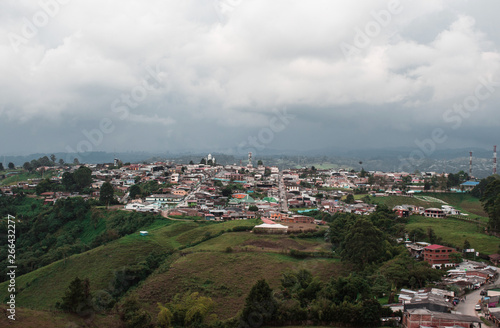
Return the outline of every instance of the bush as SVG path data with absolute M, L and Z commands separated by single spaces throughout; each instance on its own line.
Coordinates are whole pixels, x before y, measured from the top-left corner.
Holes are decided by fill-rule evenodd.
M 253 226 L 236 226 L 234 227 L 233 227 L 231 231 L 233 232 L 250 231 L 255 227 Z
M 308 253 L 299 251 L 300 250 L 291 249 L 290 252 L 290 256 L 295 257 L 293 258 L 303 259 L 308 257 Z
M 115 302 L 114 298 L 111 295 L 111 294 L 104 290 L 100 290 L 96 292 L 95 291 L 92 301 L 95 310 L 102 312 L 112 308 L 114 306 Z

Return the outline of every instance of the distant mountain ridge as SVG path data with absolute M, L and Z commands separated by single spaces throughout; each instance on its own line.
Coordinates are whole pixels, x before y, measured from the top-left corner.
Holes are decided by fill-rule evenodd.
M 253 155 L 253 161 L 255 165 L 259 159 L 264 161 L 265 165 L 275 165 L 281 168 L 309 166 L 319 163 L 328 163 L 347 168 L 359 170 L 362 166 L 365 170 L 382 171 L 405 171 L 409 172 L 420 171 L 448 172 L 469 171 L 469 151 L 473 151 L 473 176 L 483 178 L 492 174 L 492 151 L 479 148 L 469 148 L 436 150 L 424 158 L 418 161 L 407 161 L 412 151 L 417 150 L 410 148 L 380 149 L 333 149 L 324 148 L 313 150 L 302 151 L 280 150 L 268 149 Z M 112 153 L 102 151 L 102 152 L 76 153 L 54 153 L 57 162 L 61 158 L 67 163 L 72 163 L 75 157 L 82 163 L 112 163 L 116 157 L 123 162 L 137 163 L 169 160 L 179 163 L 199 163 L 201 159 L 207 156 L 209 152 L 163 152 L 143 152 L 137 151 Z M 239 154 L 227 149 L 223 152 L 215 151 L 211 152 L 219 164 L 247 164 L 247 154 Z M 1 156 L 0 161 L 6 167 L 9 162 L 13 162 L 16 166 L 20 166 L 24 163 L 45 156 L 51 157 L 49 153 L 37 153 L 23 156 Z M 412 165 L 403 165 L 408 162 Z

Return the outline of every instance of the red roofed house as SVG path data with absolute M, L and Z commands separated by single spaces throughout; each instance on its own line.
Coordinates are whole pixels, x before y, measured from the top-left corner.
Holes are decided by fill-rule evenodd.
M 423 255 L 423 260 L 429 263 L 432 267 L 441 266 L 445 267 L 454 265 L 450 259 L 450 254 L 457 253 L 454 248 L 434 244 L 428 246 L 424 248 Z

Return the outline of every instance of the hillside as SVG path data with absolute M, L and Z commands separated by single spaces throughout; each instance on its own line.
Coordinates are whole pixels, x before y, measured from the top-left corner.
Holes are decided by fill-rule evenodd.
M 474 197 L 468 193 L 419 193 L 412 196 L 413 197 L 397 196 L 375 197 L 371 198 L 374 203 L 379 204 L 384 204 L 391 208 L 397 205 L 407 204 L 408 205 L 413 205 L 425 207 L 434 207 L 441 208 L 442 205 L 450 205 L 466 214 L 471 218 L 475 218 L 479 217 L 482 221 L 487 222 L 487 215 L 484 211 L 481 203 L 478 198 Z
M 221 318 L 225 319 L 234 316 L 243 306 L 245 298 L 253 285 L 260 279 L 265 278 L 272 288 L 278 288 L 282 272 L 289 270 L 307 269 L 327 281 L 330 277 L 338 275 L 340 268 L 338 260 L 330 259 L 316 259 L 298 260 L 285 255 L 257 252 L 241 252 L 235 253 L 213 252 L 194 252 L 181 257 L 171 264 L 166 272 L 154 274 L 143 283 L 135 292 L 141 301 L 147 302 L 151 311 L 156 312 L 156 302 L 165 303 L 178 293 L 181 294 L 187 291 L 196 291 L 211 297 L 216 303 L 216 314 Z
M 325 242 L 322 237 L 306 238 L 284 235 L 257 235 L 245 230 L 257 224 L 261 220 L 242 220 L 219 223 L 202 221 L 157 219 L 149 223 L 147 237 L 135 232 L 82 253 L 73 255 L 18 277 L 16 282 L 18 290 L 16 300 L 26 327 L 35 326 L 34 315 L 41 321 L 39 327 L 49 327 L 50 312 L 54 318 L 53 327 L 63 327 L 62 322 L 73 322 L 76 326 L 84 324 L 81 318 L 60 312 L 55 306 L 61 300 L 71 281 L 76 277 L 90 279 L 91 292 L 106 290 L 122 300 L 124 296 L 136 296 L 144 308 L 155 318 L 158 312 L 157 304 L 169 302 L 178 294 L 197 292 L 214 300 L 215 306 L 214 312 L 221 319 L 231 318 L 243 308 L 245 299 L 251 289 L 259 279 L 266 279 L 272 289 L 279 290 L 282 272 L 307 269 L 325 283 L 333 277 L 344 276 L 348 274 L 338 258 L 311 257 L 304 259 L 293 258 L 289 254 L 290 249 L 313 253 L 320 256 L 331 255 L 331 244 Z M 414 216 L 407 221 L 406 230 L 422 229 L 425 233 L 430 227 L 445 243 L 461 247 L 466 238 L 477 251 L 485 254 L 495 253 L 498 248 L 498 238 L 485 235 L 480 221 L 466 221 L 452 218 L 436 219 Z M 481 214 L 480 203 L 466 194 L 450 194 L 430 193 L 411 197 L 394 196 L 373 198 L 374 202 L 392 207 L 397 204 L 410 204 L 427 207 L 440 207 L 443 201 L 473 215 Z M 104 315 L 94 313 L 94 324 L 109 327 L 118 327 L 121 323 L 119 317 L 115 313 Z M 79 233 L 83 242 L 90 242 L 103 228 L 99 224 L 96 229 L 86 228 Z M 158 266 L 147 272 L 141 270 L 152 254 L 164 254 Z M 5 301 L 7 297 L 7 282 L 0 283 L 0 300 Z M 113 211 L 113 215 L 103 215 L 106 224 L 113 218 L 121 216 L 121 211 Z M 29 203 L 24 205 L 26 214 L 32 209 Z M 90 225 L 89 218 L 85 218 L 86 226 Z M 124 288 L 116 291 L 117 284 Z
M 76 277 L 89 278 L 92 292 L 110 288 L 116 271 L 125 266 L 137 265 L 151 253 L 157 251 L 170 254 L 176 249 L 182 249 L 169 257 L 161 267 L 135 289 L 131 289 L 130 293 L 135 294 L 150 307 L 151 313 L 156 313 L 156 303 L 169 301 L 174 295 L 188 290 L 201 292 L 205 295 L 210 296 L 216 301 L 216 313 L 222 318 L 232 317 L 243 305 L 245 297 L 254 283 L 262 277 L 268 279 L 273 287 L 277 287 L 281 273 L 285 270 L 294 270 L 305 268 L 326 280 L 338 274 L 339 266 L 338 259 L 312 259 L 300 260 L 281 254 L 290 248 L 308 251 L 324 251 L 329 247 L 320 239 L 293 239 L 286 236 L 254 236 L 249 232 L 230 232 L 234 227 L 253 226 L 258 220 L 234 221 L 216 224 L 201 222 L 174 222 L 166 219 L 162 222 L 155 222 L 155 227 L 150 227 L 148 236 L 141 236 L 137 233 L 126 236 L 81 254 L 71 256 L 66 260 L 61 260 L 19 277 L 16 282 L 18 287 L 17 302 L 24 307 L 37 310 L 54 310 L 56 302 L 60 301 L 70 282 Z M 5 300 L 7 296 L 6 281 L 0 285 L 0 299 Z M 230 253 L 226 247 L 232 247 Z
M 420 228 L 426 233 L 430 227 L 433 229 L 435 234 L 442 239 L 444 243 L 455 246 L 463 249 L 464 241 L 468 240 L 472 248 L 483 254 L 492 254 L 498 252 L 499 241 L 498 237 L 491 236 L 484 234 L 484 226 L 478 224 L 472 221 L 470 222 L 460 220 L 452 218 L 441 219 L 437 218 L 431 218 L 420 216 L 412 216 L 406 226 L 407 231 L 412 231 L 413 229 Z

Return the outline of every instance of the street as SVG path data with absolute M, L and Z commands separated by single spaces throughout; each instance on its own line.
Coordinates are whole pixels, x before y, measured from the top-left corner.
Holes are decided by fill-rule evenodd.
M 480 312 L 475 310 L 475 306 L 479 301 L 481 298 L 480 291 L 485 287 L 490 286 L 492 285 L 484 285 L 483 287 L 468 294 L 465 301 L 458 304 L 456 308 L 456 311 L 466 315 L 471 315 L 478 316 Z M 500 281 L 500 275 L 499 276 L 495 282 L 497 285 Z M 497 270 L 500 274 L 500 269 L 498 267 Z

